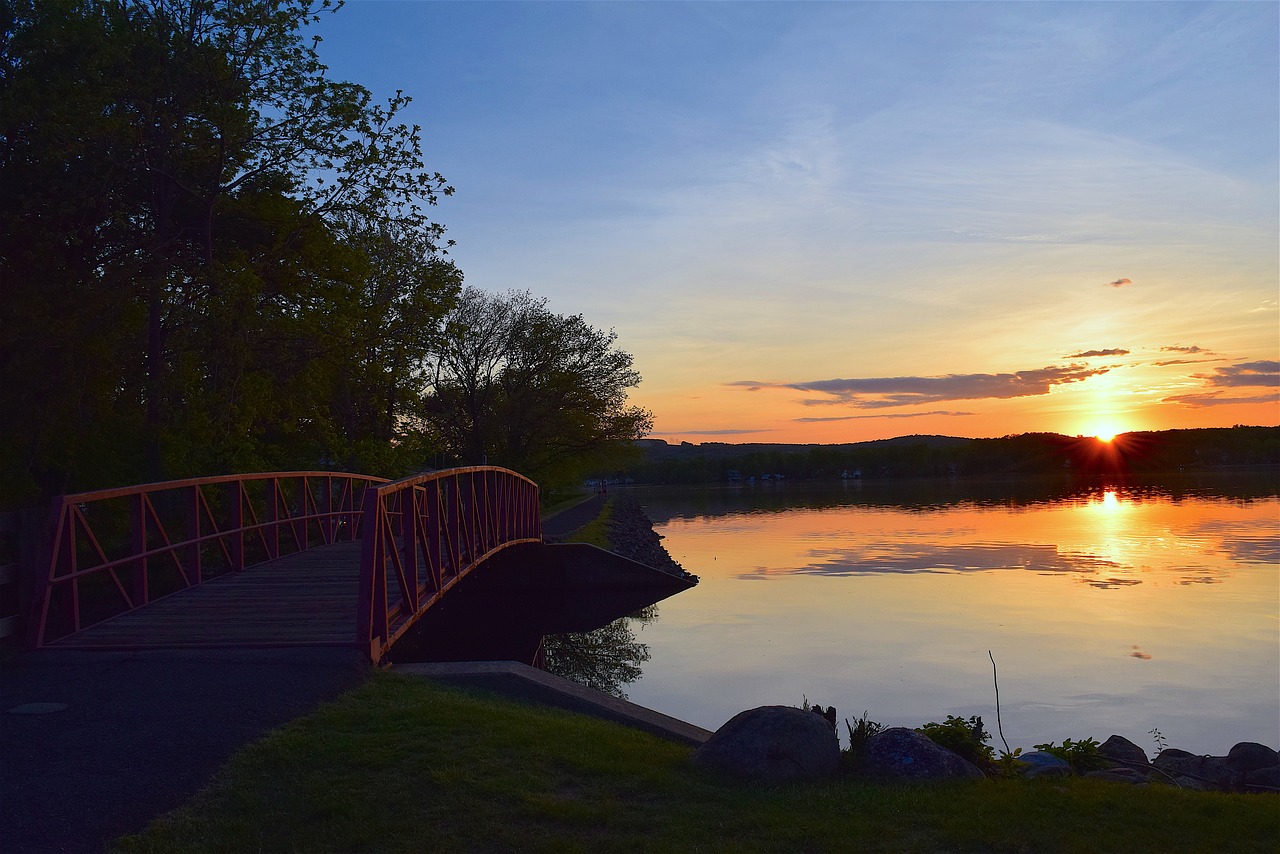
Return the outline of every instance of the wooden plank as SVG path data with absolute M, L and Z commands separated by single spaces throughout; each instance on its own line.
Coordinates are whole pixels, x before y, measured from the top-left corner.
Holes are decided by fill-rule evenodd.
M 357 540 L 313 549 L 250 567 L 243 572 L 224 575 L 199 586 L 170 595 L 143 608 L 116 617 L 53 644 L 58 648 L 85 649 L 109 647 L 172 648 L 207 646 L 329 645 L 354 643 L 356 609 L 359 583 L 360 544 Z

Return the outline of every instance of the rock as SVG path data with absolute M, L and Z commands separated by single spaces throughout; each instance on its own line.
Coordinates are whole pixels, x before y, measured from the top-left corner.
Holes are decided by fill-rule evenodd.
M 1026 779 L 1033 779 L 1043 777 L 1062 777 L 1071 776 L 1073 772 L 1070 766 L 1066 761 L 1055 755 L 1044 751 L 1035 751 L 1018 756 L 1017 761 L 1027 766 L 1023 775 Z
M 865 745 L 862 770 L 869 777 L 880 779 L 916 782 L 959 779 L 981 779 L 984 775 L 976 766 L 933 742 L 925 735 L 909 728 L 893 726 L 869 738 Z
M 741 776 L 772 781 L 806 779 L 835 775 L 840 765 L 839 745 L 834 731 L 823 717 L 794 707 L 766 706 L 741 712 L 718 729 L 693 755 L 694 761 Z
M 1266 768 L 1256 769 L 1246 773 L 1244 784 L 1244 791 L 1257 793 L 1272 792 L 1280 793 L 1280 764 Z
M 1108 782 L 1124 783 L 1136 786 L 1144 786 L 1148 784 L 1147 775 L 1133 768 L 1121 767 L 1107 769 L 1090 772 L 1084 775 L 1087 778 L 1100 780 Z
M 1108 759 L 1123 766 L 1130 767 L 1149 767 L 1149 760 L 1144 750 L 1133 742 L 1123 737 L 1112 734 L 1099 748 L 1099 752 Z
M 1253 771 L 1272 767 L 1280 764 L 1280 752 L 1258 743 L 1250 742 L 1242 742 L 1233 746 L 1226 756 L 1226 764 L 1239 773 L 1246 774 Z
M 689 578 L 696 578 L 676 562 L 661 544 L 662 537 L 653 530 L 652 523 L 638 502 L 631 496 L 623 494 L 613 496 L 608 526 L 610 543 L 614 552 L 673 575 Z
M 1228 765 L 1225 757 L 1199 756 L 1178 749 L 1170 748 L 1161 752 L 1152 764 L 1156 768 L 1175 778 L 1187 777 L 1204 784 L 1209 789 L 1229 791 L 1238 789 L 1243 782 L 1244 774 L 1234 770 Z

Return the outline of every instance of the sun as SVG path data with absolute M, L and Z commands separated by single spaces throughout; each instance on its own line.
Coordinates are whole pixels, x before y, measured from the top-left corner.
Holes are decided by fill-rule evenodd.
M 1113 441 L 1116 435 L 1118 435 L 1118 431 L 1108 431 L 1107 430 L 1096 432 L 1095 437 L 1099 440 L 1105 443 L 1109 443 Z

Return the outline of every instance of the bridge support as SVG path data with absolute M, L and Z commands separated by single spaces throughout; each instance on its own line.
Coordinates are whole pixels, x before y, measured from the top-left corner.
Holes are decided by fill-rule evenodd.
M 508 660 L 532 661 L 544 635 L 595 630 L 695 585 L 694 578 L 671 574 L 587 544 L 518 544 L 492 556 L 435 605 L 387 651 L 395 662 L 426 661 Z

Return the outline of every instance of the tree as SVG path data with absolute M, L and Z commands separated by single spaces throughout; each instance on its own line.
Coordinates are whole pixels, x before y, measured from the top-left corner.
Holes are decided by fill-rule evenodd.
M 420 131 L 396 118 L 409 99 L 399 93 L 380 106 L 363 86 L 330 80 L 303 28 L 333 6 L 304 0 L 0 0 L 0 378 L 0 461 L 9 476 L 9 497 L 23 496 L 288 460 L 357 459 L 390 444 L 416 395 L 410 365 L 421 364 L 431 331 L 460 285 L 460 275 L 441 255 L 442 230 L 425 212 L 452 189 L 422 162 Z
M 446 320 L 444 333 L 430 363 L 429 388 L 424 404 L 425 418 L 437 426 L 448 451 L 467 464 L 497 464 L 512 467 L 553 486 L 574 480 L 585 471 L 631 451 L 631 442 L 646 435 L 653 425 L 651 412 L 628 404 L 627 391 L 641 381 L 630 354 L 615 347 L 616 334 L 595 329 L 579 315 L 557 315 L 525 291 L 496 295 L 467 287 Z

